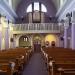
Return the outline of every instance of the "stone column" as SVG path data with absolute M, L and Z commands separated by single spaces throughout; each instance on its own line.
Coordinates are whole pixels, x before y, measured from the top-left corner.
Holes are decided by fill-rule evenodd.
M 7 22 L 7 27 L 5 29 L 5 49 L 8 49 L 9 47 L 9 29 L 8 24 Z
M 68 33 L 69 21 L 68 17 L 66 17 L 64 25 L 64 48 L 68 48 Z
M 72 23 L 71 31 L 72 29 L 71 35 L 72 45 L 72 49 L 75 49 L 75 23 Z
M 67 48 L 68 44 L 68 37 L 67 28 L 64 28 L 64 48 Z
M 30 39 L 30 45 L 33 46 L 33 36 L 31 34 Z
M 71 33 L 71 39 L 72 43 L 71 41 L 72 46 L 71 44 L 72 49 L 75 49 L 75 11 L 73 11 L 72 16 L 72 20 Z
M 10 32 L 9 37 L 9 46 L 10 44 L 9 48 L 14 48 L 14 42 L 13 31 L 12 23 L 10 21 L 9 26 L 10 24 L 9 29 L 9 34 Z
M 19 47 L 19 35 L 15 34 L 11 34 L 13 35 L 13 43 L 12 41 L 13 45 L 13 48 Z
M 6 46 L 5 41 L 5 34 L 7 25 L 6 22 L 6 17 L 5 16 L 1 16 L 1 27 L 0 36 L 1 40 L 0 41 L 1 42 L 0 46 L 1 44 L 0 48 L 1 50 L 5 49 L 5 44 Z
M 1 50 L 5 49 L 5 29 L 6 28 L 2 27 L 1 36 Z M 2 25 L 3 25 L 3 24 L 2 23 Z
M 9 29 L 8 20 L 7 22 L 6 17 L 3 23 L 2 21 L 2 41 L 4 42 L 2 42 L 4 45 L 4 49 L 8 49 L 9 47 Z
M 2 48 L 2 24 L 0 22 L 0 51 Z

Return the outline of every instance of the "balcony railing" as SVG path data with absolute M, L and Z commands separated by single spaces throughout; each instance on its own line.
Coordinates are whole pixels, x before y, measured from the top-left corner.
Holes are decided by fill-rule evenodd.
M 40 32 L 38 33 L 43 32 L 43 33 L 46 32 L 46 33 L 49 32 L 47 33 L 52 32 L 60 32 L 60 26 L 56 23 L 30 23 L 26 24 L 13 24 L 13 31 L 18 31 L 16 32 L 20 31 L 23 32 L 21 31 L 25 32 L 23 31 L 27 32 L 31 31 L 29 32 L 35 32 L 33 33 Z

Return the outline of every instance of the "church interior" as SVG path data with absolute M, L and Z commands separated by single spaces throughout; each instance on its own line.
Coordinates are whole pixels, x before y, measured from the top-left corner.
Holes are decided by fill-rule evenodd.
M 0 0 L 0 75 L 75 75 L 75 21 L 75 0 Z

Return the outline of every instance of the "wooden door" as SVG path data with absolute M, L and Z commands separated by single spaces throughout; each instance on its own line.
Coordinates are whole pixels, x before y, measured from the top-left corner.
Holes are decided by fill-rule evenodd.
M 34 42 L 34 52 L 41 52 L 41 43 L 36 42 L 35 44 Z

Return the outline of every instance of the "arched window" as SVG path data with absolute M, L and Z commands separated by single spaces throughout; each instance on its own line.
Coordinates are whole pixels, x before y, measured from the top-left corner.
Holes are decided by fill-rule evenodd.
M 21 36 L 23 37 L 23 41 L 26 42 L 28 41 L 28 37 L 26 36 Z
M 40 10 L 39 7 L 39 3 L 38 2 L 34 2 L 34 11 L 39 11 Z
M 33 6 L 34 10 L 35 11 L 40 11 L 40 3 L 38 2 L 34 2 L 34 8 Z M 41 12 L 47 12 L 47 9 L 44 4 L 41 4 Z M 32 12 L 32 4 L 31 4 L 27 7 L 27 11 L 25 12 L 29 13 L 27 12 Z
M 32 12 L 32 4 L 30 4 L 27 8 L 27 12 Z
M 47 12 L 47 10 L 44 4 L 42 4 L 41 7 L 41 11 L 43 12 Z

